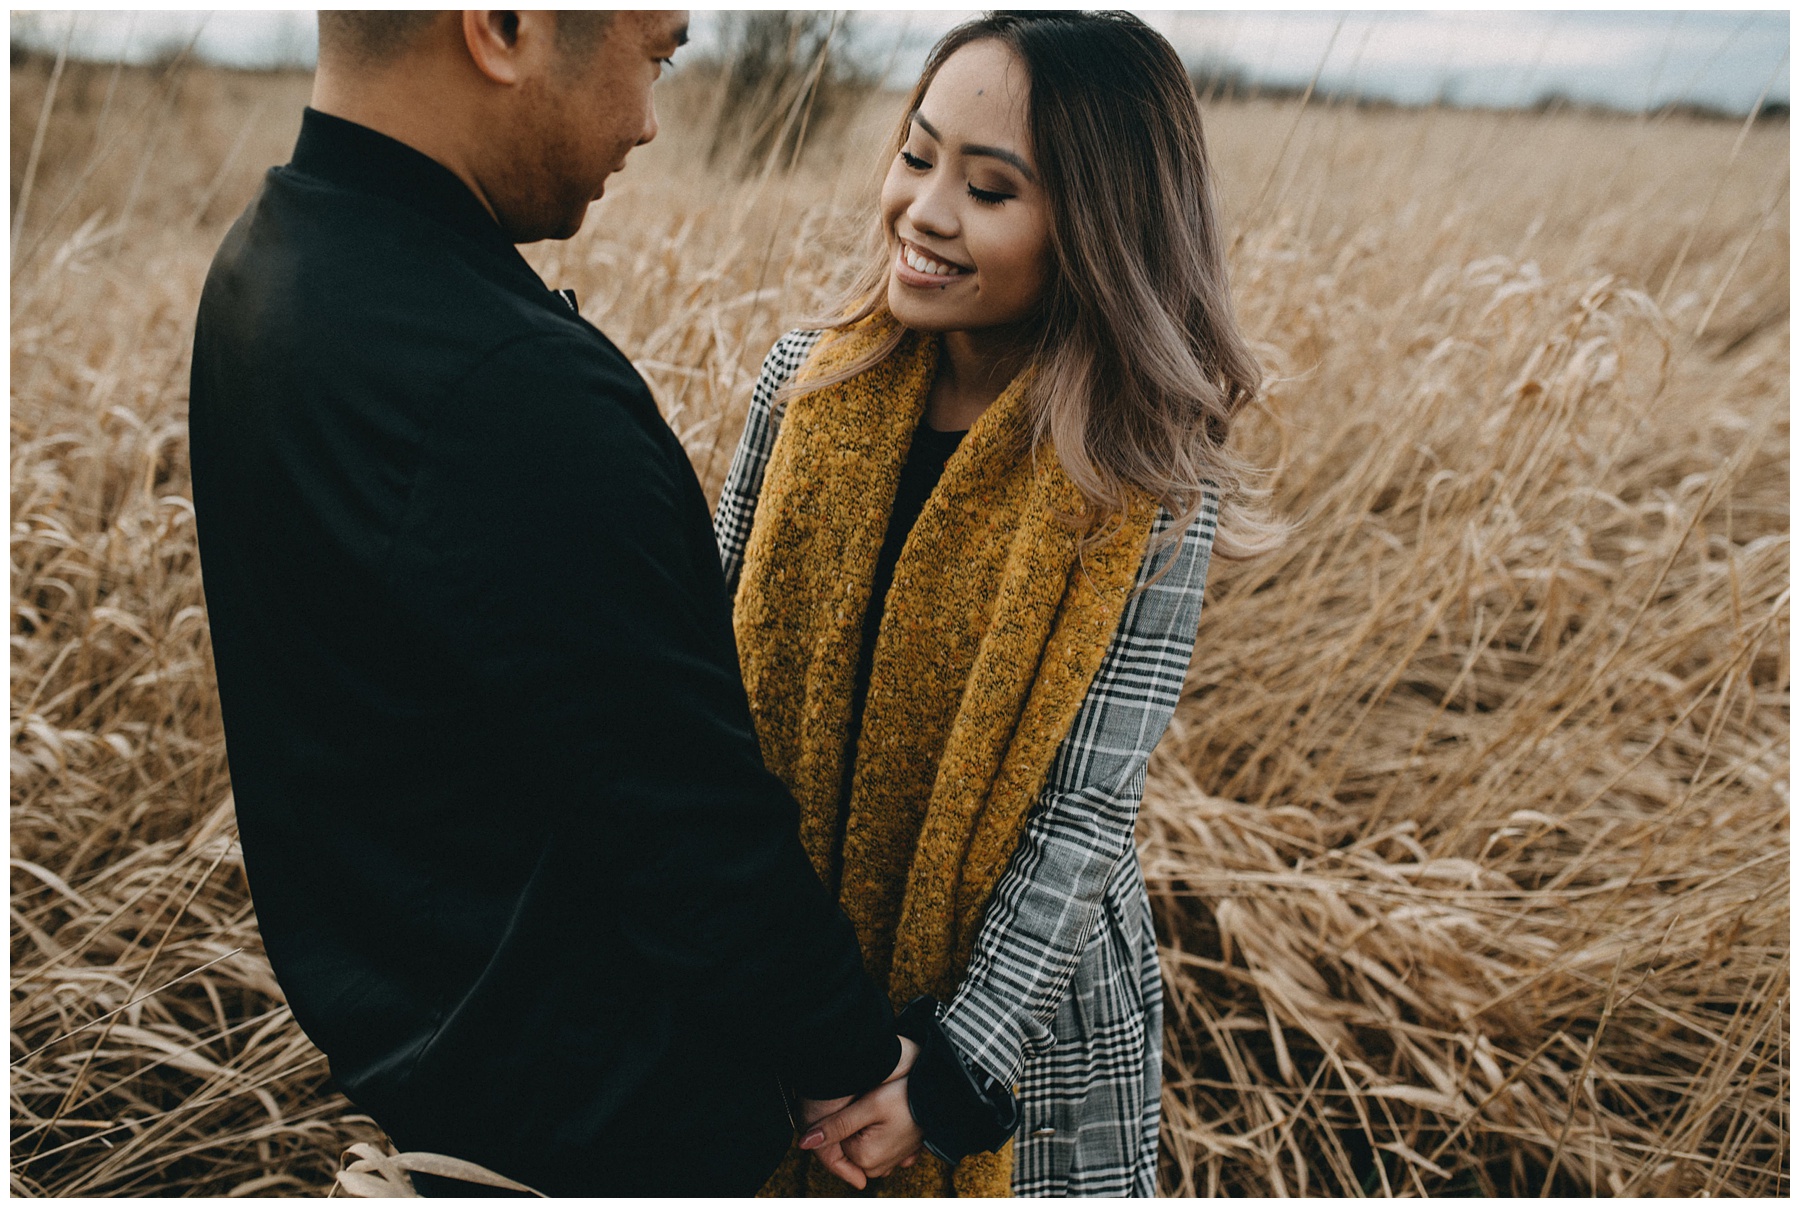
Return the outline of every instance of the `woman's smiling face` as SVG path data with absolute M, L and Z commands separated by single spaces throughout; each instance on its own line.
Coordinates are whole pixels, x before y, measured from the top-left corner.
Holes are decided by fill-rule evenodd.
M 1044 294 L 1051 274 L 1048 200 L 1037 178 L 1028 117 L 1029 83 L 1024 66 L 1005 44 L 988 39 L 963 47 L 944 62 L 910 120 L 906 137 L 888 172 L 881 194 L 881 212 L 890 247 L 889 309 L 904 326 L 930 332 L 987 330 L 1015 325 L 1032 316 Z

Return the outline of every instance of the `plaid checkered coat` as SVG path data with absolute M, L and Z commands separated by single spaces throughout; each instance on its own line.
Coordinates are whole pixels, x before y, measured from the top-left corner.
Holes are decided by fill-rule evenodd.
M 1167 728 L 1191 659 L 1217 515 L 1211 499 L 1177 545 L 1159 550 L 1157 539 L 1173 520 L 1161 513 L 1134 594 L 1083 704 L 1055 759 L 1017 850 L 994 893 L 959 991 L 942 1009 L 942 1024 L 967 1059 L 1019 1090 L 1023 1120 L 1015 1143 L 1015 1195 L 1152 1196 L 1155 1191 L 1161 1080 L 1161 984 L 1147 894 L 1133 838 L 1148 757 Z M 810 354 L 819 333 L 799 331 L 783 336 L 764 361 L 744 430 L 714 517 L 726 578 L 734 587 L 781 418 L 773 397 Z

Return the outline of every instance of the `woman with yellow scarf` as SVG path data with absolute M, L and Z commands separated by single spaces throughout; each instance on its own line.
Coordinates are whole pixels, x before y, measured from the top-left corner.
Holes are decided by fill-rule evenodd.
M 784 337 L 768 357 L 716 516 L 746 684 L 766 762 L 799 800 L 805 849 L 855 925 L 869 970 L 904 1010 L 900 1030 L 921 1045 L 910 1075 L 849 1104 L 799 1104 L 806 1132 L 766 1188 L 767 1195 L 844 1194 L 848 1185 L 885 1195 L 1154 1194 L 1159 1115 L 1161 990 L 1152 920 L 1132 834 L 1147 758 L 1166 728 L 1191 658 L 1210 552 L 1241 555 L 1271 544 L 1275 529 L 1251 512 L 1246 470 L 1225 448 L 1231 420 L 1258 390 L 1259 370 L 1234 322 L 1198 105 L 1182 65 L 1167 41 L 1127 14 L 996 14 L 958 27 L 935 47 L 905 115 L 881 192 L 877 252 L 836 323 Z

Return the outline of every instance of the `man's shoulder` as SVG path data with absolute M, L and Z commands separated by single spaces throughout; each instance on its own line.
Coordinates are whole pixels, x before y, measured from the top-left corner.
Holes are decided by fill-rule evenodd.
M 295 301 L 354 323 L 401 305 L 415 316 L 466 327 L 501 342 L 530 330 L 553 330 L 558 316 L 534 295 L 545 292 L 532 271 L 508 244 L 488 245 L 389 198 L 350 189 L 285 168 L 270 171 L 263 189 L 240 220 L 235 256 L 241 265 L 271 274 L 268 285 L 300 289 Z M 233 251 L 229 243 L 221 249 L 221 259 Z
M 202 327 L 280 362 L 283 350 L 311 363 L 314 374 L 385 380 L 405 394 L 438 394 L 490 359 L 532 348 L 557 351 L 547 364 L 587 361 L 602 364 L 624 359 L 547 289 L 511 248 L 486 247 L 389 199 L 349 190 L 277 168 L 219 250 L 201 305 Z

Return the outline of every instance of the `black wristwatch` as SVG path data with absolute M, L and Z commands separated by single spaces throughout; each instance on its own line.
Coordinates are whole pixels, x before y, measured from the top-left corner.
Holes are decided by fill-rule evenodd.
M 1019 1108 L 1012 1089 L 966 1063 L 938 1022 L 936 1001 L 927 995 L 910 1001 L 896 1021 L 896 1033 L 919 1044 L 920 1050 L 908 1075 L 908 1105 L 923 1134 L 926 1149 L 949 1165 L 972 1153 L 998 1151 L 1013 1134 L 1019 1123 Z

